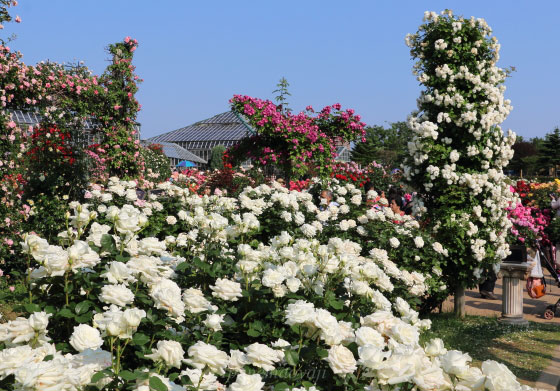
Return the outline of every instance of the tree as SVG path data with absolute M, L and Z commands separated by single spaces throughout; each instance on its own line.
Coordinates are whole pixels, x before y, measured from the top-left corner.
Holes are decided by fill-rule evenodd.
M 287 101 L 287 96 L 291 96 L 288 90 L 289 84 L 286 78 L 282 77 L 277 85 L 278 88 L 271 93 L 278 93 L 275 99 L 282 112 L 291 113 L 292 110 L 288 107 L 290 105 Z
M 513 170 L 519 172 L 520 176 L 528 173 L 530 165 L 531 160 L 530 158 L 537 155 L 537 150 L 535 146 L 532 142 L 518 140 L 512 147 L 514 151 L 514 155 L 508 166 L 508 169 Z
M 223 157 L 225 150 L 226 152 L 226 147 L 222 145 L 216 145 L 216 146 L 212 148 L 209 161 L 209 166 L 211 170 L 219 170 L 223 168 Z
M 390 128 L 384 128 L 380 126 L 375 126 L 366 128 L 366 132 L 365 141 L 357 143 L 352 153 L 352 160 L 363 165 L 366 165 L 374 161 L 383 165 L 393 167 L 400 166 L 407 154 L 407 142 L 411 139 L 412 133 L 405 122 L 396 122 L 390 124 Z
M 547 133 L 539 151 L 538 158 L 538 163 L 540 167 L 546 169 L 546 173 L 548 176 L 551 168 L 555 169 L 553 175 L 557 174 L 556 173 L 556 168 L 560 163 L 560 130 L 557 126 L 551 133 Z
M 455 290 L 456 315 L 464 316 L 464 299 L 464 288 L 476 285 L 485 274 L 498 271 L 500 261 L 510 253 L 506 237 L 511 224 L 505 210 L 513 199 L 502 170 L 513 156 L 512 146 L 516 135 L 510 132 L 506 138 L 499 125 L 511 111 L 510 101 L 503 98 L 506 73 L 496 66 L 499 48 L 496 37 L 491 37 L 491 30 L 483 19 L 456 17 L 447 9 L 440 15 L 426 11 L 425 22 L 416 34 L 406 36 L 413 58 L 417 59 L 414 69 L 424 89 L 418 101 L 418 111 L 409 118 L 409 126 L 414 132 L 409 148 L 404 177 L 420 192 L 427 208 L 426 216 L 437 239 L 442 245 L 448 256 L 444 271 L 449 287 Z

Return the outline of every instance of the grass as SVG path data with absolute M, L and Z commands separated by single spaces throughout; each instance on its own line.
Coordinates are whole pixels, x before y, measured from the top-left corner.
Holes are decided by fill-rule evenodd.
M 528 384 L 535 382 L 541 373 L 549 364 L 554 350 L 560 343 L 560 326 L 553 324 L 547 324 L 531 322 L 528 326 L 514 326 L 501 324 L 496 318 L 476 316 L 467 316 L 463 319 L 457 319 L 451 314 L 444 313 L 440 314 L 434 314 L 430 317 L 432 321 L 432 328 L 421 335 L 422 344 L 433 338 L 441 338 L 448 350 L 459 350 L 469 354 L 473 359 L 473 364 L 479 366 L 482 361 L 493 360 L 506 364 L 519 379 Z

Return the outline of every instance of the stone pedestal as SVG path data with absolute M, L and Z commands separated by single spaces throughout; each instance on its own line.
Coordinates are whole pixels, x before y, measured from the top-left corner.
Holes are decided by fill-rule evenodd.
M 526 263 L 501 263 L 501 267 L 499 276 L 503 277 L 502 310 L 502 315 L 498 320 L 508 324 L 525 325 L 529 322 L 523 317 L 523 299 L 524 281 L 527 277 L 529 269 L 529 265 Z

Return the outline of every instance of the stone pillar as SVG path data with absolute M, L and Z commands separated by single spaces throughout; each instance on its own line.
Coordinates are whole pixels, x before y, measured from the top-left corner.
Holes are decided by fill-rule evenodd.
M 525 325 L 529 322 L 523 317 L 523 295 L 524 285 L 523 281 L 527 278 L 529 266 L 527 263 L 505 263 L 501 263 L 500 275 L 503 279 L 502 308 L 502 315 L 498 320 L 508 324 Z

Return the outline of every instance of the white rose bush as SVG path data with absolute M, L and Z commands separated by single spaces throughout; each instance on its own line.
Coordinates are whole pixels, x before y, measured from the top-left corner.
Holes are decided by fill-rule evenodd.
M 55 244 L 29 233 L 20 244 L 21 256 L 27 258 L 31 267 L 28 274 L 29 291 L 21 308 L 22 317 L 0 325 L 0 388 L 10 390 L 256 390 L 410 390 L 530 390 L 520 384 L 504 365 L 486 361 L 481 369 L 471 366 L 468 354 L 446 350 L 440 339 L 431 340 L 424 347 L 419 341 L 421 331 L 431 326 L 418 313 L 427 297 L 445 291 L 440 269 L 446 258 L 446 249 L 420 230 L 417 222 L 406 216 L 396 216 L 387 208 L 375 209 L 365 205 L 368 197 L 352 185 L 331 184 L 340 206 L 320 207 L 310 191 L 290 191 L 277 184 L 248 187 L 237 197 L 201 196 L 169 183 L 160 184 L 143 199 L 132 200 L 127 194 L 137 183 L 111 178 L 107 186 L 92 185 L 89 203 L 70 203 L 67 224 Z M 398 247 L 390 244 L 391 238 L 399 242 Z
M 444 274 L 451 287 L 469 287 L 475 285 L 484 274 L 499 270 L 499 262 L 510 253 L 506 238 L 510 224 L 506 211 L 513 197 L 502 170 L 513 156 L 512 146 L 516 135 L 510 131 L 505 136 L 499 125 L 507 116 L 512 108 L 510 101 L 504 98 L 506 72 L 496 66 L 500 47 L 490 28 L 483 19 L 464 19 L 447 10 L 439 14 L 426 11 L 424 21 L 417 33 L 405 37 L 413 58 L 417 60 L 414 71 L 424 89 L 418 101 L 418 111 L 409 117 L 409 126 L 415 134 L 408 146 L 410 155 L 404 169 L 405 177 L 422 195 L 427 211 L 426 216 L 429 220 L 435 236 L 449 252 Z

